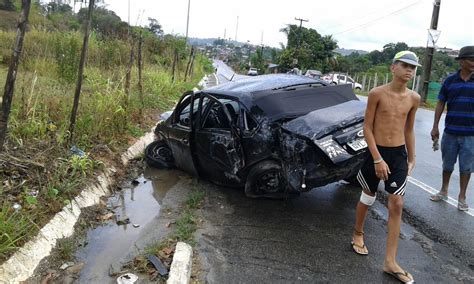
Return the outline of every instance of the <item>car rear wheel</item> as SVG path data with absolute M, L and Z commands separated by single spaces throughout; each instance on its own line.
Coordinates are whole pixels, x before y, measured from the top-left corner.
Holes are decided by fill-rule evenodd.
M 282 168 L 277 162 L 273 161 L 264 161 L 259 163 L 252 168 L 248 174 L 245 186 L 245 193 L 247 197 L 254 198 L 264 197 L 277 198 L 282 198 L 285 191 L 286 185 L 286 181 L 284 180 Z
M 164 141 L 154 141 L 147 146 L 145 150 L 145 158 L 148 165 L 152 167 L 159 168 L 170 168 L 174 167 L 174 160 L 171 149 L 168 146 Z

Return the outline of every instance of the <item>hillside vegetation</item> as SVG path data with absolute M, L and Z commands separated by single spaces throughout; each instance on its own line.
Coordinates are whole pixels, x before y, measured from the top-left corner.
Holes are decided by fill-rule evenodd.
M 157 20 L 151 18 L 149 27 L 130 27 L 112 12 L 102 7 L 96 7 L 93 19 L 93 29 L 89 42 L 88 53 L 74 136 L 74 143 L 68 144 L 69 133 L 68 129 L 82 44 L 85 8 L 74 14 L 70 6 L 52 3 L 44 5 L 35 2 L 30 13 L 30 23 L 27 31 L 16 82 L 5 148 L 0 155 L 0 263 L 32 236 L 55 213 L 71 201 L 96 172 L 107 164 L 116 162 L 121 152 L 156 123 L 159 111 L 169 109 L 184 91 L 192 88 L 206 73 L 212 71 L 211 61 L 198 53 L 194 58 L 190 58 L 190 49 L 182 38 L 170 35 L 164 35 Z M 3 91 L 16 33 L 12 20 L 17 20 L 19 7 L 17 2 L 14 11 L 0 10 L 0 83 Z M 143 41 L 142 97 L 138 85 L 138 42 L 141 37 Z M 132 48 L 134 56 L 129 96 L 125 90 L 126 74 Z M 185 69 L 191 59 L 193 63 L 191 71 L 185 76 Z M 172 74 L 174 64 L 176 72 Z

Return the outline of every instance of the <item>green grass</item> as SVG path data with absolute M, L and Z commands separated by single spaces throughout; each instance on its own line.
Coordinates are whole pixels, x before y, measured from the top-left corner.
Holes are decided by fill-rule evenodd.
M 38 231 L 36 226 L 30 221 L 28 217 L 21 213 L 21 210 L 15 210 L 10 202 L 3 202 L 0 209 L 0 258 L 6 257 L 7 255 L 15 250 L 24 243 L 26 238 L 28 234 L 35 233 Z
M 158 111 L 170 109 L 177 101 L 183 92 L 192 88 L 202 77 L 207 67 L 195 63 L 196 67 L 193 78 L 184 83 L 184 66 L 180 66 L 180 72 L 175 82 L 171 81 L 170 68 L 163 66 L 146 64 L 143 73 L 143 86 L 144 110 L 137 88 L 137 71 L 135 67 L 132 72 L 131 93 L 128 98 L 123 90 L 125 67 L 103 69 L 93 66 L 87 66 L 80 99 L 74 135 L 75 139 L 74 144 L 86 153 L 84 157 L 71 155 L 67 141 L 69 136 L 68 128 L 75 87 L 74 83 L 70 84 L 57 77 L 56 63 L 50 59 L 32 57 L 30 53 L 18 71 L 8 128 L 6 148 L 9 154 L 25 161 L 21 167 L 0 167 L 0 199 L 4 200 L 0 220 L 0 263 L 38 231 L 34 228 L 43 226 L 54 213 L 58 212 L 77 195 L 84 186 L 104 165 L 102 161 L 104 157 L 110 160 L 129 146 L 130 138 L 139 138 L 156 122 Z M 8 67 L 0 64 L 0 86 L 4 86 Z M 17 201 L 23 208 L 14 214 L 9 208 Z M 188 229 L 182 228 L 179 238 L 187 238 Z M 30 166 L 27 161 L 43 165 L 43 167 Z M 38 196 L 30 196 L 28 191 L 38 191 Z M 110 149 L 114 154 L 99 151 L 103 148 Z M 41 48 L 30 42 L 30 48 Z M 6 34 L 0 31 L 0 39 Z

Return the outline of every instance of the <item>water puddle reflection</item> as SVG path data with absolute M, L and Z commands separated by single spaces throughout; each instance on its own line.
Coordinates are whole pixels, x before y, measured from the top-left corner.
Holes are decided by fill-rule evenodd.
M 179 172 L 170 170 L 160 170 L 147 168 L 142 176 L 141 176 L 134 181 L 130 181 L 124 184 L 124 189 L 109 198 L 107 204 L 109 208 L 114 208 L 113 210 L 118 220 L 124 220 L 128 218 L 130 222 L 128 224 L 118 225 L 113 219 L 101 226 L 87 232 L 87 245 L 76 252 L 76 256 L 78 260 L 86 263 L 81 273 L 77 283 L 115 283 L 115 280 L 108 276 L 111 265 L 117 266 L 120 260 L 126 257 L 130 250 L 138 239 L 143 228 L 152 220 L 159 215 L 162 201 L 169 189 L 177 183 Z

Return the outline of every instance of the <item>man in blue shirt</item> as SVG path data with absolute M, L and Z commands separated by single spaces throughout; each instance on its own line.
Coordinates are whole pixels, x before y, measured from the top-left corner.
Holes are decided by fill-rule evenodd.
M 457 159 L 459 160 L 460 182 L 460 191 L 458 197 L 458 209 L 462 211 L 468 211 L 469 207 L 466 201 L 466 192 L 471 174 L 474 170 L 474 46 L 466 46 L 460 49 L 459 56 L 455 58 L 459 63 L 461 68 L 458 72 L 451 75 L 447 78 L 443 84 L 438 97 L 438 102 L 436 107 L 433 127 L 431 134 L 433 141 L 439 140 L 439 133 L 438 126 L 441 115 L 444 110 L 445 104 L 447 104 L 447 112 L 445 120 L 445 127 L 441 143 L 441 148 L 443 164 L 442 185 L 441 190 L 436 194 L 429 197 L 433 201 L 447 200 L 449 181 Z

